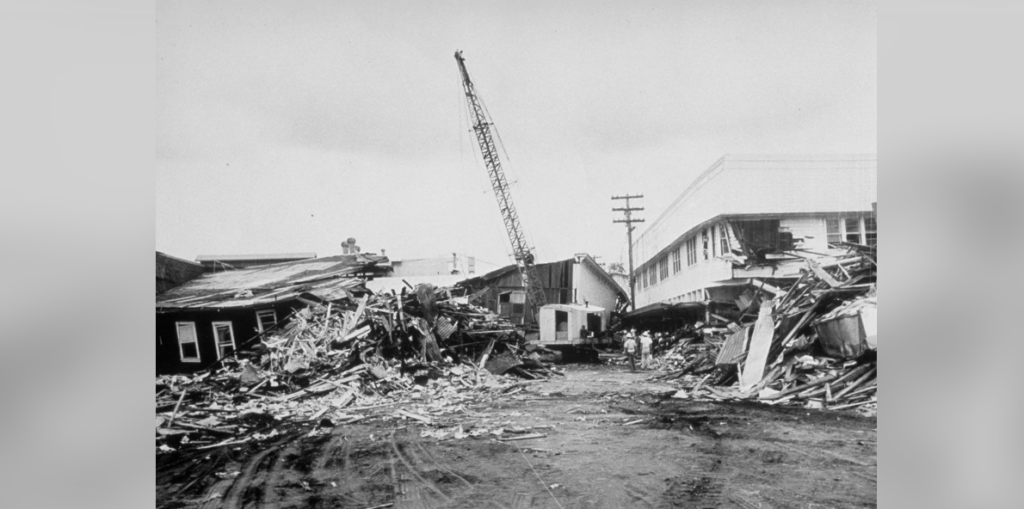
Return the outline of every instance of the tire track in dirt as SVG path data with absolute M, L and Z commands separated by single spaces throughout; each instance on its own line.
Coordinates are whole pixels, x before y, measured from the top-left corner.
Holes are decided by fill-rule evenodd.
M 646 488 L 633 483 L 626 483 L 623 487 L 624 492 L 635 506 L 639 504 L 645 507 L 655 507 L 656 503 L 651 497 L 649 490 Z
M 408 508 L 413 509 L 433 509 L 437 507 L 427 491 L 435 495 L 446 505 L 451 503 L 452 499 L 448 496 L 432 481 L 423 476 L 424 471 L 411 461 L 408 454 L 403 454 L 402 449 L 406 447 L 404 443 L 400 446 L 393 433 L 389 438 L 389 442 L 393 455 L 393 459 L 405 467 L 405 471 L 395 468 L 406 493 L 400 498 L 396 496 L 394 509 Z M 415 482 L 405 482 L 401 477 L 405 473 L 409 474 Z
M 284 444 L 280 444 L 271 447 L 257 454 L 250 459 L 243 468 L 241 473 L 235 480 L 222 506 L 225 509 L 241 509 L 253 499 L 262 499 L 262 490 L 266 480 L 257 480 L 256 476 L 260 473 L 261 467 L 266 459 L 276 460 L 276 453 Z M 261 504 L 256 503 L 255 507 L 259 508 Z
M 435 456 L 428 451 L 421 443 L 415 442 L 413 445 L 432 463 L 440 470 L 442 470 L 448 473 L 466 485 L 468 491 L 466 494 L 472 493 L 476 489 L 475 485 L 463 477 L 453 470 L 438 462 Z M 421 461 L 415 451 L 410 450 L 409 452 L 410 456 L 414 457 L 417 461 Z

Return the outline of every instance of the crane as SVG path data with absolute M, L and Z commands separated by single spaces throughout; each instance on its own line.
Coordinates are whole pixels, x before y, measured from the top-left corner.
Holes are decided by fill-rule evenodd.
M 538 311 L 540 307 L 546 304 L 546 298 L 536 269 L 534 256 L 528 245 L 515 207 L 512 201 L 509 188 L 491 132 L 491 122 L 478 97 L 465 65 L 461 51 L 456 51 L 455 56 L 460 72 L 469 110 L 473 117 L 473 127 L 499 207 L 512 248 L 514 257 L 526 292 L 526 309 L 534 319 L 535 324 L 539 323 Z

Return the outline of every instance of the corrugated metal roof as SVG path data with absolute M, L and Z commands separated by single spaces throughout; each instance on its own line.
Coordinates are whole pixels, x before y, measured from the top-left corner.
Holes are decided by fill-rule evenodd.
M 280 254 L 253 254 L 231 255 L 199 255 L 195 258 L 197 262 L 210 261 L 222 261 L 227 262 L 236 261 L 234 262 L 253 260 L 296 260 L 316 258 L 316 253 L 282 253 Z
M 355 276 L 386 260 L 383 256 L 356 254 L 297 261 L 204 275 L 157 296 L 156 308 L 165 311 L 180 309 L 212 308 L 216 309 L 246 307 L 294 299 L 303 294 L 310 294 L 325 300 L 335 300 L 362 286 L 363 280 Z

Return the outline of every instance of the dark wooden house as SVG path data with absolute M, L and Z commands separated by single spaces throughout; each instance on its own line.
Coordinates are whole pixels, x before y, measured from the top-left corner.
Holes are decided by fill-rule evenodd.
M 258 345 L 261 334 L 288 319 L 295 310 L 314 304 L 337 300 L 364 293 L 363 278 L 387 275 L 386 257 L 374 255 L 353 254 L 259 266 L 246 269 L 206 274 L 156 296 L 156 374 L 189 372 L 204 369 L 235 353 Z

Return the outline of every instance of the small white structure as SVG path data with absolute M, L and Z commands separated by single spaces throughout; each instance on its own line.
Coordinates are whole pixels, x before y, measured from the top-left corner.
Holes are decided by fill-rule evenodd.
M 539 312 L 540 326 L 539 344 L 544 345 L 566 345 L 599 344 L 598 337 L 606 328 L 610 318 L 610 311 L 600 307 L 571 304 L 550 304 L 540 308 Z M 594 336 L 590 338 L 581 336 L 584 328 L 586 334 Z

